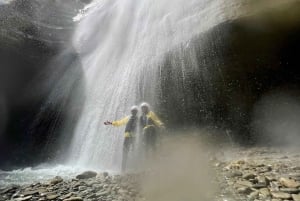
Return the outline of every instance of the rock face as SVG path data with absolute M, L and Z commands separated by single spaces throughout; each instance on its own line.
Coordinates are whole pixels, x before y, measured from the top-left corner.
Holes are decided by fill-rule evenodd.
M 70 112 L 73 117 L 74 124 L 81 109 L 70 105 L 70 98 L 78 100 L 78 106 L 83 97 L 76 97 L 76 92 L 73 88 L 77 85 L 81 86 L 83 80 L 79 81 L 82 76 L 82 71 L 80 62 L 76 52 L 73 47 L 69 46 L 69 42 L 75 25 L 72 18 L 77 14 L 78 10 L 85 5 L 79 1 L 65 0 L 67 1 L 25 0 L 19 1 L 12 1 L 8 4 L 0 4 L 0 27 L 1 31 L 0 38 L 0 114 L 1 121 L 0 126 L 0 167 L 13 165 L 27 165 L 23 163 L 30 163 L 52 157 L 63 150 L 52 145 L 57 145 L 56 140 L 60 139 L 61 125 L 54 122 L 62 122 Z M 59 88 L 59 83 L 65 82 L 63 79 L 65 72 L 74 77 L 73 80 L 68 80 L 68 86 L 66 85 L 65 91 L 61 91 L 61 96 L 56 98 L 52 98 L 50 105 L 45 105 L 45 100 L 51 97 L 51 93 Z M 65 133 L 72 133 L 72 125 L 70 124 L 71 129 Z M 10 153 L 9 157 L 3 153 Z M 47 141 L 50 146 L 45 146 Z
M 246 143 L 254 143 L 259 139 L 266 137 L 265 141 L 280 143 L 289 138 L 275 138 L 264 133 L 260 119 L 252 122 L 254 112 L 264 112 L 263 108 L 257 108 L 265 96 L 280 94 L 284 91 L 286 96 L 294 98 L 299 103 L 298 96 L 293 95 L 299 93 L 299 88 L 294 86 L 299 84 L 300 71 L 298 67 L 300 62 L 296 53 L 300 51 L 300 42 L 299 38 L 300 30 L 300 1 L 291 1 L 285 4 L 286 1 L 276 1 L 283 2 L 280 6 L 260 12 L 253 12 L 247 16 L 219 24 L 206 32 L 167 54 L 162 64 L 160 84 L 162 99 L 160 103 L 163 117 L 173 127 L 184 124 L 188 126 L 192 124 L 213 125 L 227 126 L 235 131 L 231 137 Z M 258 128 L 251 139 L 250 130 L 254 124 Z M 268 115 L 272 117 L 270 113 L 258 115 L 259 117 Z M 291 16 L 285 16 L 287 12 L 291 12 Z M 285 133 L 285 135 L 292 135 L 292 133 Z M 273 103 L 278 106 L 281 103 Z M 228 136 L 225 132 L 222 136 Z

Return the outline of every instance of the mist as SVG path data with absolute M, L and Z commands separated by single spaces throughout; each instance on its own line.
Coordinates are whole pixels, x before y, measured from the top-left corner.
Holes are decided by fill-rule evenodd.
M 196 201 L 206 201 L 213 200 L 219 187 L 215 182 L 216 176 L 210 159 L 214 156 L 215 151 L 213 146 L 207 142 L 207 139 L 199 137 L 191 137 L 194 135 L 186 135 L 185 137 L 171 136 L 164 137 L 157 152 L 157 156 L 151 159 L 147 158 L 143 168 L 147 173 L 141 178 L 141 193 L 145 196 L 146 200 L 153 201 L 180 201 L 185 200 Z M 200 130 L 197 134 L 201 134 Z

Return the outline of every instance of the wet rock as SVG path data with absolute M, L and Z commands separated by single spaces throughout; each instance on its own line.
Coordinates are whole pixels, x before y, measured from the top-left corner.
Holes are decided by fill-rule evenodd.
M 82 201 L 84 200 L 80 197 L 73 197 L 69 198 L 62 201 Z
M 292 194 L 292 197 L 294 201 L 300 201 L 300 194 Z
M 259 192 L 257 191 L 255 191 L 251 193 L 250 194 L 248 197 L 250 201 L 252 200 L 256 200 L 254 199 L 258 198 Z
M 268 186 L 264 183 L 258 183 L 253 185 L 252 184 L 252 188 L 258 189 L 267 187 Z
M 238 188 L 237 191 L 239 194 L 246 194 L 247 195 L 251 193 L 252 192 L 251 188 L 247 187 L 240 187 L 242 188 Z M 126 194 L 127 192 L 122 193 L 120 192 L 122 194 Z
M 47 196 L 46 194 L 46 199 L 49 200 L 54 200 L 59 197 L 58 195 L 54 194 L 48 194 Z
M 73 194 L 72 192 L 69 193 L 60 197 L 61 200 L 64 200 L 71 197 Z
M 97 173 L 92 171 L 87 171 L 85 172 L 84 172 L 76 176 L 77 179 L 87 179 L 92 178 L 97 176 Z
M 243 175 L 241 171 L 233 171 L 228 173 L 227 172 L 226 177 L 232 178 L 235 177 L 241 177 Z
M 27 190 L 29 191 L 25 191 L 21 194 L 24 196 L 32 195 L 37 194 L 39 194 L 39 191 L 37 190 Z
M 87 190 L 87 187 L 85 186 L 79 186 L 78 190 L 79 188 L 79 191 L 81 191 Z
M 279 182 L 284 186 L 290 188 L 298 188 L 300 185 L 300 183 L 296 181 L 291 179 L 285 178 L 284 179 L 283 177 L 279 179 Z
M 57 176 L 51 180 L 50 183 L 50 184 L 55 185 L 61 182 L 63 182 L 63 179 L 59 176 Z
M 242 177 L 242 178 L 247 180 L 252 179 L 256 178 L 254 177 L 256 176 L 252 173 L 246 173 L 248 174 L 244 174 Z
M 13 200 L 15 201 L 24 201 L 31 200 L 32 196 L 25 196 L 27 197 L 17 198 Z
M 240 180 L 235 183 L 242 186 L 250 187 L 250 189 L 253 185 L 251 182 L 247 181 Z
M 265 199 L 270 197 L 271 195 L 271 194 L 268 188 L 263 188 L 259 190 L 260 196 L 261 198 Z
M 109 191 L 104 191 L 100 192 L 96 194 L 98 198 L 99 197 L 104 196 L 109 194 Z
M 11 192 L 16 192 L 17 189 L 21 187 L 18 185 L 12 185 L 8 187 L 0 190 L 0 194 L 3 194 Z
M 291 170 L 300 170 L 300 166 L 295 166 L 291 168 L 293 169 Z
M 268 181 L 265 176 L 258 176 L 257 178 L 258 184 L 261 184 L 268 185 L 269 182 Z
M 291 194 L 278 191 L 279 192 L 271 192 L 271 195 L 274 197 L 272 198 L 286 199 L 290 199 L 291 198 Z
M 296 194 L 300 192 L 300 189 L 294 188 L 280 188 L 280 191 L 292 194 Z

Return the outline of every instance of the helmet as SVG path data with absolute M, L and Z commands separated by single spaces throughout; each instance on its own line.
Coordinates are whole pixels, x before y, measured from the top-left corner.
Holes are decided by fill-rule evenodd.
M 131 111 L 138 111 L 138 107 L 136 106 L 132 106 L 130 110 Z
M 144 102 L 140 105 L 141 108 L 145 107 L 149 109 L 150 109 L 150 105 L 148 103 Z

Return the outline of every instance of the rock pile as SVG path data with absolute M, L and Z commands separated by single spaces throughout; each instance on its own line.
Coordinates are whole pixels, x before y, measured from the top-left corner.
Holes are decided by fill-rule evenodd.
M 223 173 L 228 185 L 239 200 L 260 201 L 258 200 L 271 201 L 285 201 L 289 200 L 300 201 L 300 168 L 299 157 L 298 155 L 290 156 L 279 156 L 275 154 L 270 157 L 266 157 L 266 152 L 252 152 L 252 154 L 248 155 L 247 159 L 241 159 L 223 164 Z
M 107 173 L 98 174 L 94 172 L 88 171 L 76 176 L 76 179 L 68 180 L 64 180 L 60 177 L 57 176 L 48 182 L 44 183 L 37 183 L 29 185 L 21 186 L 14 185 L 0 190 L 0 200 L 2 201 L 6 200 L 19 201 L 51 201 L 83 201 L 81 200 L 90 201 L 125 201 L 136 200 L 136 198 L 142 198 L 139 192 L 137 175 L 110 175 Z

